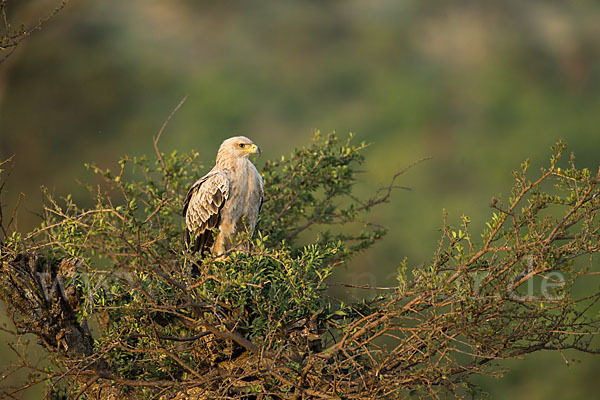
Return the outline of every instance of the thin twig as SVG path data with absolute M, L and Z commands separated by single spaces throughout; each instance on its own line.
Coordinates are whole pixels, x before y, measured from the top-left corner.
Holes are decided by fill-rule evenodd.
M 163 132 L 173 116 L 185 102 L 188 97 L 186 94 L 178 104 L 172 111 L 164 122 L 159 131 L 156 137 L 153 137 L 153 145 L 157 156 L 161 164 L 163 169 L 163 173 L 165 174 L 165 187 L 167 186 L 168 180 L 166 165 L 163 158 L 161 153 L 158 148 L 158 142 Z

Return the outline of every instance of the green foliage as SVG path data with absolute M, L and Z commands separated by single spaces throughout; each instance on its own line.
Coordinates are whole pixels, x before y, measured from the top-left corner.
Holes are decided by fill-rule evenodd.
M 175 394 L 197 388 L 197 398 L 265 395 L 272 392 L 275 398 L 310 397 L 432 397 L 444 392 L 460 398 L 480 392 L 469 380 L 475 374 L 498 374 L 497 360 L 515 358 L 543 349 L 554 350 L 573 349 L 598 354 L 593 338 L 600 332 L 600 319 L 594 313 L 600 302 L 596 288 L 581 296 L 575 289 L 577 283 L 594 276 L 592 255 L 599 253 L 600 174 L 576 168 L 573 155 L 565 168 L 561 156 L 566 146 L 560 142 L 554 147 L 549 167 L 531 180 L 526 161 L 514 174 L 515 184 L 508 199 L 492 198 L 492 215 L 479 239 L 471 233 L 471 219 L 463 215 L 457 228 L 445 220 L 438 248 L 431 262 L 411 269 L 405 259 L 398 269 L 396 288 L 359 287 L 377 291 L 375 296 L 348 304 L 331 299 L 327 292 L 331 272 L 384 234 L 364 221 L 366 212 L 388 200 L 399 171 L 387 187 L 362 200 L 352 194 L 365 145 L 353 146 L 349 139 L 341 144 L 333 133 L 323 138 L 317 133 L 310 146 L 295 151 L 289 158 L 267 162 L 263 171 L 266 197 L 255 237 L 243 231 L 238 239 L 251 242 L 250 251 L 217 258 L 192 256 L 182 243 L 181 204 L 187 188 L 202 174 L 196 155 L 160 154 L 154 164 L 142 159 L 121 159 L 118 173 L 89 166 L 105 183 L 97 187 L 86 186 L 96 205 L 84 210 L 68 196 L 58 201 L 46 192 L 46 217 L 41 227 L 24 237 L 4 232 L 2 293 L 18 329 L 39 335 L 53 356 L 61 377 L 84 372 L 142 398 L 163 389 Z M 50 300 L 44 296 L 51 281 L 65 281 L 63 300 L 52 288 Z M 65 341 L 64 337 L 79 338 L 79 348 Z M 358 225 L 364 229 L 358 234 L 349 233 Z M 93 326 L 94 341 L 87 326 Z
M 324 138 L 317 131 L 310 146 L 296 150 L 287 158 L 283 156 L 277 161 L 267 161 L 263 170 L 263 177 L 267 184 L 260 227 L 268 239 L 267 246 L 276 246 L 280 244 L 294 247 L 299 235 L 311 228 L 322 226 L 336 226 L 337 232 L 320 229 L 314 245 L 327 247 L 337 242 L 337 250 L 330 252 L 332 259 L 345 260 L 357 251 L 367 248 L 386 233 L 381 227 L 373 227 L 363 220 L 363 215 L 376 205 L 387 200 L 388 196 L 378 193 L 369 199 L 359 199 L 352 195 L 352 187 L 356 182 L 357 167 L 364 161 L 361 151 L 367 146 L 364 142 L 357 146 L 351 143 L 352 133 L 341 146 L 337 136 L 330 134 Z M 355 235 L 339 229 L 354 224 L 360 224 L 364 229 Z
M 6 246 L 20 253 L 34 251 L 52 259 L 75 258 L 83 260 L 84 271 L 78 271 L 72 279 L 83 291 L 79 318 L 99 317 L 102 334 L 96 340 L 97 349 L 108 349 L 107 360 L 124 378 L 164 379 L 186 373 L 176 362 L 162 362 L 162 354 L 152 355 L 160 341 L 156 336 L 189 337 L 197 334 L 198 325 L 180 322 L 200 318 L 204 323 L 232 327 L 257 343 L 269 343 L 268 348 L 275 350 L 285 343 L 285 327 L 303 318 L 327 314 L 331 306 L 324 293 L 332 269 L 382 236 L 381 230 L 366 231 L 356 236 L 324 231 L 308 245 L 295 245 L 297 235 L 308 228 L 324 224 L 339 225 L 356 222 L 380 197 L 362 202 L 351 195 L 357 167 L 363 159 L 360 153 L 366 145 L 352 146 L 349 138 L 341 146 L 333 133 L 322 138 L 318 132 L 309 147 L 296 150 L 289 158 L 274 162 L 268 161 L 263 172 L 266 196 L 255 239 L 245 236 L 239 240 L 252 240 L 252 250 L 247 254 L 232 254 L 224 260 L 203 259 L 199 276 L 191 276 L 191 266 L 196 262 L 183 246 L 181 207 L 187 188 L 202 175 L 202 167 L 197 161 L 197 153 L 161 155 L 155 162 L 149 163 L 146 158 L 121 158 L 119 171 L 103 170 L 92 164 L 86 166 L 105 181 L 102 185 L 86 187 L 95 204 L 92 209 L 81 209 L 69 195 L 58 201 L 45 190 L 46 203 L 44 223 L 23 240 L 18 237 L 8 238 Z M 215 349 L 192 349 L 183 353 L 194 364 L 221 357 Z M 336 206 L 335 201 L 344 196 L 344 206 Z M 143 358 L 134 349 L 148 351 Z M 194 304 L 195 309 L 186 309 L 188 304 Z

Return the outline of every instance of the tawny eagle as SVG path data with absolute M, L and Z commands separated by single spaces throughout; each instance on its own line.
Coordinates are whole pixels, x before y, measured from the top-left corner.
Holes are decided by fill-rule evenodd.
M 260 148 L 249 139 L 243 136 L 229 138 L 224 141 L 219 148 L 216 160 L 216 164 L 211 171 L 194 183 L 189 190 L 183 205 L 183 214 L 186 225 L 186 241 L 192 251 L 203 253 L 208 250 L 215 256 L 221 256 L 232 250 L 243 250 L 247 249 L 246 245 L 236 242 L 237 233 L 247 230 L 252 234 L 255 228 L 262 203 L 264 193 L 263 180 L 248 157 L 252 154 L 260 154 Z

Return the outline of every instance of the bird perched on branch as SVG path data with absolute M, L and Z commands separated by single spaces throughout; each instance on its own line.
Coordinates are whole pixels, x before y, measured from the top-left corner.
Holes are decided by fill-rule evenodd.
M 218 152 L 215 165 L 210 172 L 193 184 L 189 190 L 183 205 L 183 214 L 186 225 L 186 242 L 193 252 L 203 253 L 208 250 L 215 256 L 221 256 L 232 250 L 247 250 L 247 246 L 236 242 L 236 235 L 247 230 L 252 234 L 256 225 L 262 204 L 264 192 L 263 181 L 253 163 L 248 159 L 251 154 L 260 154 L 260 148 L 246 137 L 239 136 L 227 139 L 221 145 Z

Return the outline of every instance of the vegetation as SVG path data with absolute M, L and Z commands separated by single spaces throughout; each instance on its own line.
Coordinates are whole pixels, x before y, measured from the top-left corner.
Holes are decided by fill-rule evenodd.
M 46 191 L 43 224 L 25 236 L 12 229 L 13 218 L 2 219 L 0 292 L 14 323 L 14 350 L 20 353 L 19 363 L 8 367 L 3 379 L 26 367 L 33 373 L 21 388 L 4 388 L 4 395 L 12 398 L 35 382 L 46 382 L 48 397 L 65 398 L 270 398 L 436 398 L 449 395 L 462 398 L 479 392 L 470 379 L 475 374 L 499 374 L 498 360 L 516 358 L 535 351 L 573 349 L 596 354 L 594 339 L 600 324 L 596 314 L 600 292 L 593 283 L 592 257 L 600 251 L 598 218 L 600 173 L 576 168 L 573 155 L 565 166 L 561 161 L 566 145 L 557 143 L 548 166 L 533 178 L 526 161 L 514 174 L 515 185 L 508 199 L 492 198 L 494 212 L 480 238 L 472 236 L 469 217 L 463 216 L 460 227 L 444 224 L 438 248 L 429 264 L 412 268 L 403 263 L 394 288 L 375 288 L 377 296 L 348 304 L 328 296 L 328 276 L 383 236 L 386 231 L 368 223 L 368 211 L 388 201 L 402 171 L 383 189 L 364 199 L 353 195 L 365 145 L 317 134 L 310 145 L 264 165 L 265 200 L 255 237 L 241 236 L 253 243 L 250 253 L 234 253 L 224 260 L 197 260 L 183 247 L 180 209 L 187 187 L 203 173 L 197 154 L 157 153 L 156 160 L 124 157 L 115 172 L 88 165 L 104 181 L 100 186 L 85 185 L 96 206 L 83 209 L 69 195 L 59 200 Z M 50 368 L 41 368 L 29 358 L 25 338 L 34 335 L 48 353 Z M 582 295 L 573 286 L 581 282 L 587 292 Z M 200 263 L 199 274 L 191 274 L 193 263 Z
M 20 43 L 34 32 L 41 29 L 43 25 L 58 14 L 67 5 L 67 0 L 61 0 L 61 2 L 56 4 L 52 12 L 42 18 L 40 18 L 34 23 L 27 26 L 21 21 L 15 23 L 11 23 L 11 18 L 9 18 L 9 6 L 10 0 L 2 0 L 0 3 L 0 64 L 6 61 L 14 52 Z

